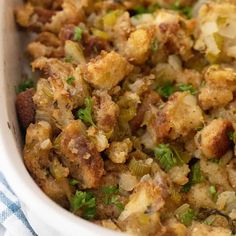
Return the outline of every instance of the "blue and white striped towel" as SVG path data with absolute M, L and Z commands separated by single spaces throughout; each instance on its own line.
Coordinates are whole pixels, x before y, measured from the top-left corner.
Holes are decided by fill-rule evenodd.
M 4 236 L 37 236 L 37 235 L 32 228 L 29 223 L 22 209 L 22 205 L 21 204 L 9 186 L 0 171 L 0 222 L 1 226 L 3 226 L 5 230 Z

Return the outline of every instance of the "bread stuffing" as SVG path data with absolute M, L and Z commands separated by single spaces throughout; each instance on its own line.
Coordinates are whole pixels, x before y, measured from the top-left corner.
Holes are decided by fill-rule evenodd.
M 230 236 L 236 234 L 236 64 L 236 0 L 201 1 L 193 0 L 80 0 L 26 0 L 23 4 L 16 6 L 15 13 L 16 22 L 29 40 L 25 48 L 26 55 L 31 71 L 22 69 L 22 80 L 16 88 L 16 109 L 24 141 L 23 159 L 26 167 L 32 177 L 45 194 L 58 204 L 75 215 L 112 230 L 138 236 Z

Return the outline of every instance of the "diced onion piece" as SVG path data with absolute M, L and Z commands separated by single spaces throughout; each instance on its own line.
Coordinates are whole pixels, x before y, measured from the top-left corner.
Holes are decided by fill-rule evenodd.
M 236 58 L 236 46 L 231 46 L 233 47 L 228 47 L 226 50 L 228 56 Z
M 219 34 L 224 37 L 226 37 L 232 39 L 236 38 L 236 20 L 233 21 L 232 19 L 231 21 L 227 23 L 224 27 L 220 27 Z
M 50 167 L 50 171 L 54 178 L 58 180 L 62 179 L 68 176 L 69 172 L 68 168 L 63 167 L 61 163 L 56 159 L 54 159 Z
M 213 35 L 210 35 L 204 38 L 204 39 L 206 46 L 207 44 L 207 49 L 208 53 L 215 55 L 217 55 L 221 52 L 220 51 L 217 45 L 217 44 Z
M 157 15 L 155 21 L 155 22 L 158 26 L 163 23 L 167 24 L 171 23 L 170 24 L 178 22 L 178 15 L 172 14 L 166 11 L 160 11 Z
M 153 14 L 147 13 L 143 14 L 139 14 L 141 15 L 131 17 L 131 21 L 132 25 L 136 26 L 143 25 L 149 25 L 153 24 L 154 19 Z
M 224 38 L 220 35 L 218 33 L 214 33 L 213 36 L 215 40 L 216 44 L 218 48 L 218 49 L 222 50 L 224 45 Z
M 201 30 L 203 35 L 206 36 L 212 35 L 213 33 L 218 32 L 218 28 L 217 23 L 212 21 L 213 22 L 207 22 L 201 26 Z
M 182 70 L 182 63 L 180 59 L 177 55 L 170 55 L 168 58 L 168 62 L 175 70 L 180 71 Z
M 124 173 L 120 175 L 119 186 L 122 189 L 126 191 L 132 191 L 138 182 L 136 177 L 128 173 Z

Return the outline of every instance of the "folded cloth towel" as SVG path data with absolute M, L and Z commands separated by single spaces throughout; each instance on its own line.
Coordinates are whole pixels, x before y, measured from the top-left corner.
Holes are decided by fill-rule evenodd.
M 30 225 L 24 213 L 22 208 L 22 204 L 19 201 L 14 193 L 9 186 L 0 171 L 0 223 L 5 229 L 5 235 L 12 236 L 37 236 L 33 229 Z

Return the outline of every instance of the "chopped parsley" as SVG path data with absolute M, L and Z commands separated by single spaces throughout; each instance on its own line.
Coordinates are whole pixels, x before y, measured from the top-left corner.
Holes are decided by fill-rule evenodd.
M 124 206 L 119 200 L 119 198 L 117 194 L 119 193 L 119 191 L 118 187 L 114 186 L 107 186 L 102 188 L 102 191 L 104 195 L 104 204 L 107 205 L 115 205 L 121 212 L 124 208 Z
M 167 82 L 167 83 L 157 89 L 157 90 L 160 95 L 161 96 L 165 98 L 167 98 L 175 92 L 175 87 L 169 82 Z
M 138 6 L 133 9 L 136 15 L 142 14 L 149 13 L 149 12 L 148 8 L 147 8 L 143 6 Z
M 154 153 L 156 158 L 159 162 L 161 167 L 166 171 L 168 171 L 172 168 L 177 165 L 182 165 L 183 163 L 183 161 L 178 154 L 176 150 L 172 149 L 168 144 L 160 144 L 154 149 Z
M 199 161 L 195 163 L 191 168 L 191 170 L 189 178 L 189 182 L 183 186 L 182 191 L 184 192 L 188 192 L 190 190 L 191 186 L 195 184 L 200 183 L 204 180 L 204 176 L 202 174 L 200 167 L 200 163 Z
M 176 2 L 171 6 L 171 9 L 177 11 L 182 14 L 186 16 L 187 18 L 191 18 L 192 16 L 192 8 L 188 6 L 184 7 L 180 5 L 180 1 L 178 0 L 174 1 Z
M 135 17 L 138 17 L 143 14 L 150 14 L 154 12 L 161 7 L 157 4 L 152 4 L 154 5 L 148 6 L 150 7 L 138 6 L 132 9 L 132 12 L 135 14 L 131 14 Z
M 148 7 L 148 9 L 150 13 L 154 13 L 157 9 L 160 9 L 160 5 L 157 3 L 155 4 L 154 4 Z
M 76 27 L 74 31 L 74 40 L 76 41 L 80 41 L 82 39 L 82 35 L 83 31 L 80 27 Z
M 119 189 L 115 186 L 107 186 L 102 188 L 102 192 L 106 194 L 112 194 L 120 192 L 119 191 Z
M 18 87 L 16 88 L 16 92 L 19 93 L 23 92 L 30 88 L 33 88 L 34 87 L 34 83 L 33 80 L 29 79 L 26 80 L 20 83 Z
M 69 182 L 69 184 L 73 186 L 78 184 L 80 182 L 78 180 L 74 179 L 70 179 Z
M 72 85 L 75 80 L 75 77 L 73 76 L 69 76 L 71 77 L 68 77 L 66 81 L 68 83 L 66 84 Z
M 92 108 L 93 104 L 92 99 L 91 97 L 87 97 L 85 100 L 85 108 L 83 108 L 79 109 L 77 113 L 77 117 L 86 123 L 90 124 L 91 125 L 95 126 L 94 121 L 93 123 L 92 112 Z
M 195 88 L 190 84 L 184 84 L 182 83 L 177 85 L 178 91 L 183 91 L 181 92 L 188 91 L 193 95 L 195 95 L 197 92 Z
M 133 10 L 136 16 L 137 15 L 149 13 L 152 13 L 156 11 L 156 10 L 160 8 L 161 7 L 157 4 L 154 4 L 148 7 L 140 6 L 135 7 Z
M 229 131 L 227 134 L 228 138 L 232 141 L 234 141 L 234 132 L 233 131 Z
M 78 209 L 82 210 L 82 217 L 86 219 L 93 219 L 96 213 L 96 200 L 92 193 L 88 192 L 78 191 L 76 191 L 75 195 L 72 197 L 70 202 L 71 204 L 71 211 L 75 213 Z
M 173 84 L 169 81 L 170 82 L 167 82 L 163 85 L 157 88 L 157 91 L 160 95 L 161 96 L 165 98 L 169 98 L 173 93 L 178 91 L 183 92 L 187 91 L 191 93 L 192 95 L 196 95 L 197 91 L 191 84 L 185 84 L 183 83 L 175 85 Z
M 112 204 L 116 206 L 120 211 L 124 210 L 124 205 L 119 201 L 118 196 L 111 196 L 111 197 L 108 202 L 108 205 Z

